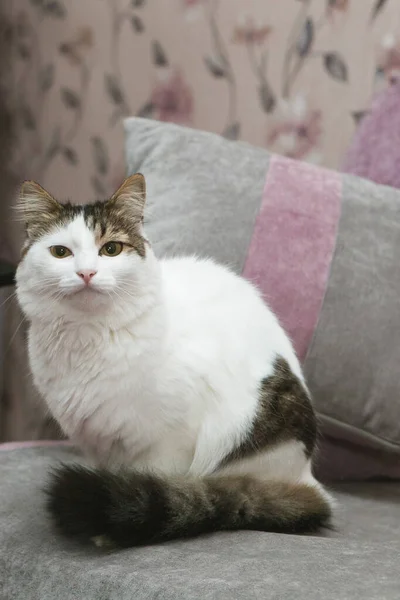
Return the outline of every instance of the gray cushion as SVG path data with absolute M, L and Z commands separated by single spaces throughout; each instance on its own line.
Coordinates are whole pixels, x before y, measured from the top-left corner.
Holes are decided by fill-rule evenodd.
M 242 270 L 259 208 L 270 155 L 264 150 L 245 143 L 229 141 L 215 134 L 139 118 L 131 118 L 126 121 L 126 158 L 129 174 L 141 170 L 146 178 L 147 188 L 146 229 L 157 252 L 161 255 L 179 254 L 183 252 L 216 258 L 221 263 L 231 265 L 238 273 Z
M 308 537 L 251 532 L 217 534 L 197 539 L 138 549 L 125 550 L 110 554 L 77 546 L 60 538 L 53 530 L 45 512 L 43 490 L 50 466 L 61 460 L 67 462 L 78 458 L 71 448 L 42 448 L 0 451 L 0 600 L 207 600 L 249 600 L 255 598 L 266 600 L 299 600 L 376 599 L 395 600 L 399 598 L 400 580 L 398 568 L 400 552 L 400 484 L 346 484 L 335 494 L 340 504 L 336 531 L 323 536 Z

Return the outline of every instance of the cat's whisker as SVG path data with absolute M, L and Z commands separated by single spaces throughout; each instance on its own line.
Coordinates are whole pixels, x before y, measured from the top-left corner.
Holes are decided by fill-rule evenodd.
M 123 289 L 121 290 L 120 288 L 118 291 L 115 289 L 114 288 L 114 292 L 121 301 L 128 299 L 135 301 L 135 296 L 127 291 Z
M 112 291 L 116 291 L 129 293 L 130 291 L 134 291 L 127 288 L 128 287 L 118 285 L 112 288 Z
M 40 289 L 45 288 L 43 289 L 48 289 L 52 287 L 56 287 L 57 284 L 55 284 L 54 280 L 49 278 L 49 279 L 44 278 L 37 282 L 31 283 L 30 285 L 30 289 L 33 290 Z
M 8 302 L 15 297 L 16 297 L 17 293 L 18 292 L 14 291 L 0 304 L 0 309 Z
M 115 296 L 117 296 L 118 299 L 122 301 L 124 300 L 123 298 L 115 288 L 113 291 L 113 292 Z
M 9 341 L 6 348 L 6 353 L 8 352 L 14 341 L 22 325 L 26 319 L 26 318 L 24 315 L 21 320 Z

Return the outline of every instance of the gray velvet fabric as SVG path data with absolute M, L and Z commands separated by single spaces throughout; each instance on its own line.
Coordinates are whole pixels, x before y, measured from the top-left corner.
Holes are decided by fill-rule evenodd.
M 215 134 L 183 128 L 175 125 L 131 117 L 125 121 L 127 174 L 140 170 L 147 179 L 148 197 L 146 231 L 158 255 L 195 254 L 214 258 L 223 264 L 231 265 L 237 272 L 241 273 L 253 231 L 255 221 L 261 202 L 269 159 L 269 155 L 265 150 L 243 143 L 228 141 Z
M 344 176 L 342 213 L 329 281 L 313 342 L 304 367 L 318 411 L 323 419 L 325 431 L 364 445 L 400 453 L 400 403 L 398 369 L 400 362 L 399 328 L 400 318 L 399 286 L 400 278 L 400 198 L 398 190 L 374 184 L 352 176 Z M 400 461 L 398 457 L 397 476 L 400 476 Z
M 44 509 L 43 489 L 50 466 L 61 460 L 65 462 L 76 459 L 72 449 L 37 448 L 0 452 L 0 600 L 195 600 L 273 600 L 398 600 L 400 588 L 399 560 L 400 552 L 400 484 L 380 483 L 346 484 L 334 493 L 339 503 L 337 511 L 337 530 L 324 536 L 307 537 L 251 532 L 218 534 L 193 540 L 108 554 L 74 545 L 59 538 L 51 527 Z

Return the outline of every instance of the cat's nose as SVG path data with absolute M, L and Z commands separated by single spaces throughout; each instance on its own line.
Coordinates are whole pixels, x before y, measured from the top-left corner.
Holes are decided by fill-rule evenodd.
M 78 270 L 77 275 L 82 278 L 86 285 L 88 285 L 91 279 L 96 275 L 97 271 L 88 269 L 83 269 L 79 271 Z

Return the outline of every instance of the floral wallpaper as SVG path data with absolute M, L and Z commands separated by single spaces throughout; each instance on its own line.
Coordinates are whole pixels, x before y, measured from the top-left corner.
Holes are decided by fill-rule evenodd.
M 369 106 L 374 90 L 400 75 L 400 6 L 397 0 L 190 0 L 14 0 L 10 4 L 10 26 L 7 33 L 12 49 L 13 82 L 8 96 L 13 109 L 15 138 L 12 167 L 19 178 L 34 177 L 57 194 L 82 200 L 108 194 L 120 181 L 124 173 L 122 118 L 130 114 L 179 123 L 220 133 L 231 139 L 242 139 L 292 157 L 338 167 L 357 123 Z

